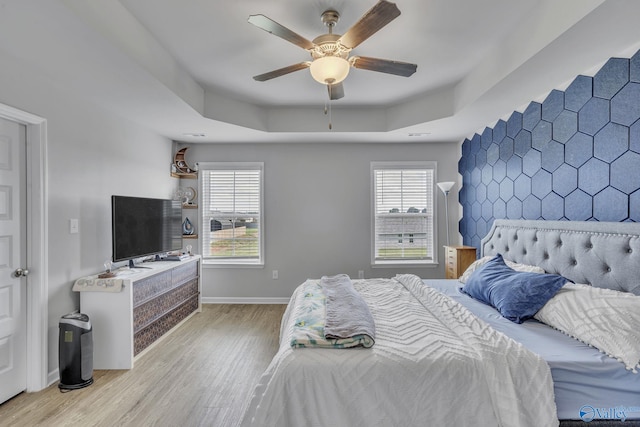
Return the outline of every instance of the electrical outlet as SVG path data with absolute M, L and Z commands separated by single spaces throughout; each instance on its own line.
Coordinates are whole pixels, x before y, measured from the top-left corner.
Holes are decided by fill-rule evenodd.
M 364 279 L 364 272 L 363 270 L 359 270 L 358 273 L 358 279 Z
M 273 270 L 272 273 L 272 279 L 277 280 L 279 277 L 278 270 Z

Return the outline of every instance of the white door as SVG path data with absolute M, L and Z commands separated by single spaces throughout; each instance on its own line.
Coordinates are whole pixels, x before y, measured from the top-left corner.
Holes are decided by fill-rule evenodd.
M 26 389 L 26 289 L 27 283 L 26 274 L 20 275 L 21 269 L 26 269 L 26 208 L 25 204 L 26 156 L 26 127 L 21 124 L 0 118 L 0 404 Z

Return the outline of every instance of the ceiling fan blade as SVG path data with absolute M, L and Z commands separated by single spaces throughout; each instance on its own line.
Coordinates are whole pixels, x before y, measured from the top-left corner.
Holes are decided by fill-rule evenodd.
M 311 64 L 308 60 L 307 62 L 303 62 L 278 69 L 262 74 L 254 76 L 253 79 L 257 81 L 265 81 L 288 74 L 297 71 L 308 68 Z
M 354 24 L 338 41 L 347 48 L 354 48 L 378 31 L 394 19 L 399 16 L 401 12 L 395 4 L 385 0 L 381 0 L 361 17 L 359 21 Z
M 329 97 L 330 100 L 335 100 L 340 99 L 344 97 L 344 88 L 342 82 L 339 83 L 331 85 L 327 85 Z
M 315 45 L 310 41 L 278 23 L 263 15 L 260 14 L 256 15 L 249 15 L 248 22 L 268 32 L 292 43 L 306 50 L 314 49 Z
M 386 73 L 401 76 L 408 77 L 415 73 L 418 65 L 410 63 L 360 56 L 356 56 L 351 58 L 350 59 L 351 65 L 355 68 Z

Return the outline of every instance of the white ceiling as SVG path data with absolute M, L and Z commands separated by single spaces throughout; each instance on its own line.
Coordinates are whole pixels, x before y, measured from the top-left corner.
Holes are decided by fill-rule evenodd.
M 41 71 L 53 84 L 98 103 L 172 139 L 187 142 L 258 142 L 265 141 L 362 142 L 414 142 L 435 141 L 458 142 L 533 100 L 541 101 L 550 90 L 564 86 L 577 75 L 593 72 L 611 56 L 630 56 L 640 47 L 639 1 L 627 0 L 397 0 L 401 15 L 353 50 L 352 54 L 417 63 L 417 73 L 407 78 L 353 68 L 344 83 L 345 98 L 331 102 L 331 131 L 324 110 L 327 99 L 326 88 L 313 80 L 306 69 L 265 82 L 254 82 L 252 76 L 310 59 L 306 51 L 246 22 L 250 14 L 263 14 L 310 40 L 327 31 L 319 19 L 324 10 L 335 9 L 342 15 L 334 33 L 342 34 L 374 5 L 375 0 L 240 0 L 234 1 L 208 0 L 0 0 L 0 54 L 17 57 Z

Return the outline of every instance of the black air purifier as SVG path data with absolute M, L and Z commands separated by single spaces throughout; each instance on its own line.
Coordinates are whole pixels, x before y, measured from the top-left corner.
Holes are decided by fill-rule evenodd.
M 86 314 L 78 313 L 72 313 L 63 316 L 60 320 L 59 325 L 59 365 L 60 381 L 58 386 L 62 392 L 68 391 L 85 387 L 93 383 L 93 350 L 92 327 L 89 318 Z

